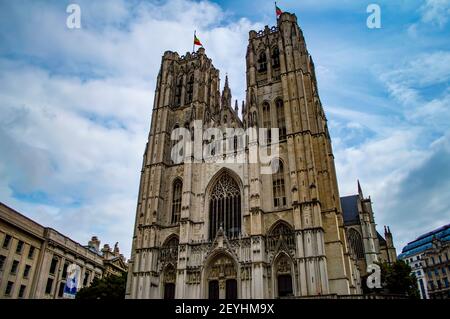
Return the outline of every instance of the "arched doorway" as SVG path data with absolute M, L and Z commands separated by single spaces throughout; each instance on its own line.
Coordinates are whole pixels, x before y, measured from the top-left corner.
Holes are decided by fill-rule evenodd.
M 164 299 L 175 299 L 176 281 L 176 267 L 178 259 L 178 250 L 179 240 L 177 236 L 170 236 L 165 242 L 160 249 L 159 260 L 163 265 L 162 282 L 162 287 L 163 291 L 162 294 Z
M 206 275 L 208 294 L 208 299 L 238 299 L 238 282 L 236 265 L 235 264 L 231 257 L 225 254 L 221 254 L 213 259 L 206 271 Z
M 173 265 L 169 264 L 170 265 L 167 265 L 164 271 L 164 299 L 175 299 L 175 289 L 176 271 Z
M 290 259 L 285 253 L 281 253 L 274 264 L 275 268 L 276 280 L 277 292 L 277 296 L 280 298 L 292 296 L 294 295 L 293 286 L 292 268 L 292 264 Z

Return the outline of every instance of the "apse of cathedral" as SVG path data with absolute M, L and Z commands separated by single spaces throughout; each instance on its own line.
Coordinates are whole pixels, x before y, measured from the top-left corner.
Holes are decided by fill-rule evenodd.
M 221 93 L 219 73 L 203 48 L 183 56 L 171 51 L 164 52 L 158 76 L 149 135 L 143 158 L 131 258 L 127 284 L 127 298 L 205 298 L 215 299 L 300 297 L 334 295 L 352 295 L 361 293 L 361 278 L 369 263 L 379 260 L 381 254 L 372 212 L 364 215 L 362 210 L 354 212 L 355 223 L 345 223 L 336 174 L 332 147 L 325 114 L 319 95 L 313 61 L 295 15 L 285 12 L 278 18 L 276 26 L 259 31 L 250 31 L 246 57 L 246 101 L 233 103 L 227 76 Z M 352 235 L 352 247 L 348 240 L 349 228 Z M 254 134 L 261 128 L 276 128 Z M 204 134 L 208 129 L 213 129 L 214 134 Z M 230 130 L 244 134 L 229 135 Z M 218 141 L 222 146 L 219 153 Z

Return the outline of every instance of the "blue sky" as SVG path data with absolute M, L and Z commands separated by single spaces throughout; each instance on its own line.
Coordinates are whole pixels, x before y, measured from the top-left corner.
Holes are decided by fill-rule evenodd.
M 174 50 L 182 54 L 192 49 L 192 35 L 194 28 L 217 68 L 229 76 L 233 97 L 242 100 L 245 95 L 245 54 L 249 30 L 275 24 L 273 1 L 199 1 L 179 0 L 157 1 L 79 1 L 82 29 L 71 30 L 66 27 L 66 7 L 73 1 L 0 1 L 0 200 L 41 223 L 55 228 L 85 244 L 94 233 L 105 243 L 119 242 L 122 251 L 129 257 L 142 155 L 149 127 L 156 77 L 164 50 Z M 330 1 L 303 0 L 299 1 L 278 1 L 279 8 L 296 14 L 316 66 L 320 96 L 326 112 L 332 137 L 341 196 L 356 193 L 356 180 L 360 179 L 365 195 L 371 195 L 379 230 L 384 225 L 390 225 L 398 249 L 422 233 L 450 222 L 450 0 Z M 368 29 L 366 8 L 372 2 L 381 6 L 381 29 Z

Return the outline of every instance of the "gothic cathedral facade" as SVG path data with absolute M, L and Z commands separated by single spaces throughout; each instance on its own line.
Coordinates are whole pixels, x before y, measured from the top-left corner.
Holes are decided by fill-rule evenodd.
M 247 99 L 242 104 L 240 117 L 237 100 L 233 108 L 227 77 L 221 94 L 220 89 L 219 73 L 205 53 L 203 48 L 180 57 L 177 53 L 168 51 L 164 53 L 158 75 L 150 130 L 143 160 L 126 294 L 128 298 L 268 298 L 360 294 L 359 274 L 348 248 L 331 143 L 326 117 L 319 97 L 313 61 L 307 50 L 304 38 L 294 14 L 284 13 L 278 19 L 277 26 L 259 31 L 250 31 L 246 59 Z M 174 162 L 171 156 L 174 142 L 170 137 L 174 129 L 185 128 L 192 133 L 191 138 L 199 136 L 193 123 L 200 120 L 204 128 L 278 128 L 278 139 L 273 140 L 270 134 L 245 137 L 243 151 L 237 151 L 235 138 L 230 141 L 231 148 L 212 161 L 192 161 Z M 259 162 L 251 162 L 249 149 L 253 146 L 276 143 L 278 147 L 277 170 L 271 174 L 263 174 Z M 232 160 L 223 162 L 223 158 Z

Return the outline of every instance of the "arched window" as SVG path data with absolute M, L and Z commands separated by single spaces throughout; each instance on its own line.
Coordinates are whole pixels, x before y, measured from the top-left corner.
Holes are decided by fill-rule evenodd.
M 280 241 L 284 242 L 286 247 L 290 249 L 295 249 L 296 245 L 295 239 L 295 235 L 294 231 L 289 225 L 284 222 L 278 222 L 275 226 L 269 233 L 267 237 L 266 246 L 269 251 L 272 250 L 272 251 L 276 250 L 279 245 Z
M 236 237 L 240 234 L 241 226 L 241 196 L 239 187 L 235 180 L 226 173 L 223 173 L 212 189 L 210 198 L 209 217 L 209 234 L 210 239 L 214 239 L 219 229 L 222 228 L 225 234 L 230 238 Z
M 267 128 L 265 139 L 266 144 L 270 144 L 271 142 L 271 129 L 272 125 L 271 124 L 270 111 L 270 107 L 269 103 L 265 102 L 263 105 L 263 126 L 266 130 Z
M 193 94 L 194 79 L 194 75 L 192 73 L 189 77 L 187 84 L 186 97 L 186 103 L 184 104 L 188 104 L 192 102 Z
M 277 99 L 276 104 L 277 121 L 277 125 L 279 129 L 279 135 L 280 141 L 282 141 L 286 139 L 286 133 L 285 118 L 283 101 L 281 99 Z
M 181 98 L 183 82 L 183 77 L 181 76 L 179 76 L 176 82 L 175 93 L 175 106 L 180 106 L 181 104 Z
M 279 51 L 278 47 L 274 47 L 272 51 L 272 67 L 275 68 L 279 68 L 280 66 L 280 62 Z
M 273 195 L 274 207 L 281 207 L 286 205 L 285 185 L 284 178 L 284 169 L 282 161 L 278 160 L 274 160 L 272 163 L 275 172 L 276 166 L 277 163 L 278 165 L 278 170 L 272 175 L 273 181 Z
M 351 228 L 348 232 L 350 247 L 355 254 L 358 259 L 360 259 L 364 258 L 364 251 L 362 238 L 360 234 L 357 230 Z
M 178 177 L 173 184 L 172 203 L 172 216 L 171 223 L 174 224 L 178 223 L 180 219 L 181 209 L 182 189 L 182 182 Z
M 259 55 L 258 64 L 258 72 L 262 73 L 267 71 L 267 59 L 266 54 L 263 50 Z

